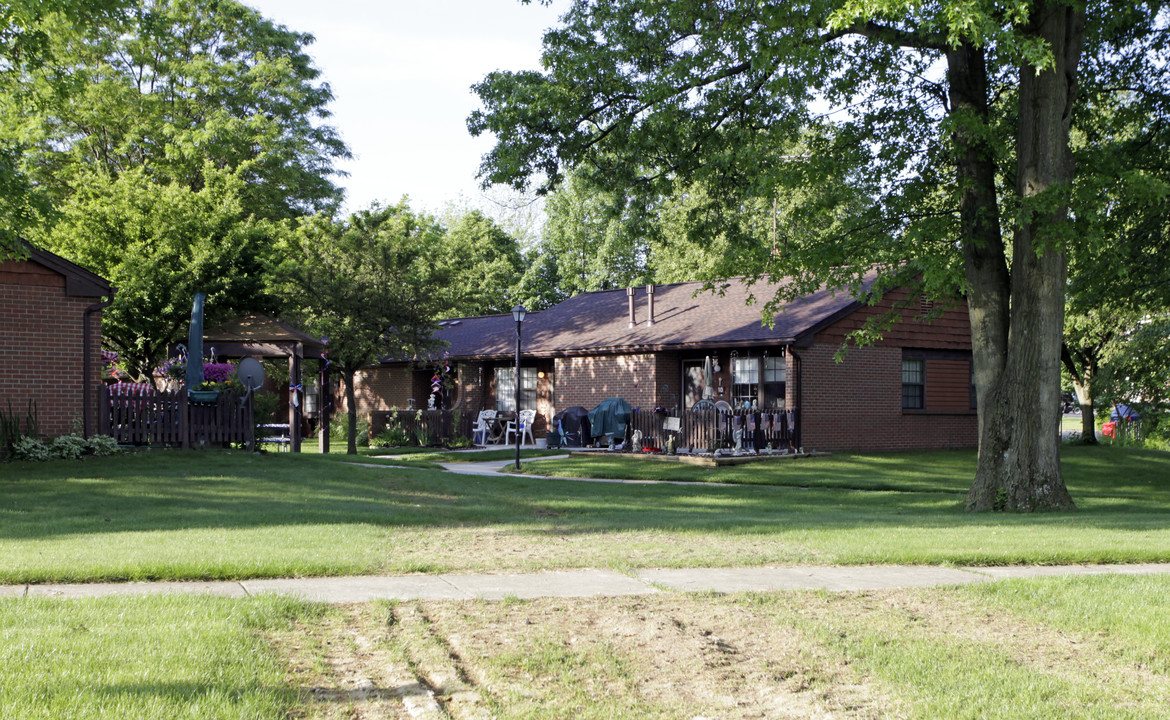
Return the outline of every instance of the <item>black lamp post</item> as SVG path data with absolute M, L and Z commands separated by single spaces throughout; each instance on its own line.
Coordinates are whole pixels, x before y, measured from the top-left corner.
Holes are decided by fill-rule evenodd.
M 517 305 L 511 311 L 516 324 L 516 333 L 517 337 L 516 344 L 515 367 L 515 409 L 516 445 L 515 468 L 518 472 L 520 468 L 520 452 L 522 432 L 520 414 L 521 381 L 520 374 L 521 340 L 521 327 L 527 312 L 523 306 Z

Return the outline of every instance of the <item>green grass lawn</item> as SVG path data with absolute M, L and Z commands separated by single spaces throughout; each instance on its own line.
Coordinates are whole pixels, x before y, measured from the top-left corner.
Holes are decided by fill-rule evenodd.
M 335 456 L 158 451 L 76 462 L 0 464 L 0 583 L 145 579 L 201 579 L 452 571 L 518 571 L 578 567 L 618 568 L 881 563 L 977 564 L 1170 561 L 1170 454 L 1130 449 L 1066 447 L 1064 464 L 1067 481 L 1080 509 L 1071 514 L 969 515 L 962 510 L 963 495 L 973 471 L 973 452 L 838 456 L 713 471 L 669 465 L 670 477 L 746 484 L 626 485 L 512 477 L 467 477 L 427 469 L 360 467 Z M 652 467 L 629 460 L 631 473 Z
M 270 597 L 241 601 L 200 597 L 164 596 L 108 598 L 72 601 L 25 599 L 0 601 L 0 699 L 0 717 L 34 719 L 158 719 L 257 720 L 286 718 L 300 697 L 299 690 L 287 686 L 284 668 L 262 636 L 265 631 L 288 627 L 294 619 L 310 619 L 322 609 L 284 599 Z

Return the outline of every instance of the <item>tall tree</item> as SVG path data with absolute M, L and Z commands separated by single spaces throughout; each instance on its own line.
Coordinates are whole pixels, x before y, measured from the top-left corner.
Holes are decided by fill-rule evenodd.
M 405 203 L 360 211 L 341 221 L 321 215 L 303 219 L 289 239 L 279 277 L 280 291 L 285 300 L 286 312 L 312 333 L 328 338 L 330 361 L 339 368 L 345 381 L 349 422 L 348 453 L 355 454 L 357 410 L 354 379 L 356 372 L 383 357 L 412 358 L 433 348 L 434 317 L 442 295 L 430 284 L 435 278 L 429 251 L 436 240 L 432 221 L 414 214 Z
M 580 173 L 575 173 L 548 196 L 541 252 L 555 255 L 561 292 L 569 296 L 582 292 L 626 287 L 642 283 L 647 279 L 648 236 L 652 228 L 653 216 L 637 198 L 620 191 L 615 192 L 599 186 Z
M 265 271 L 275 229 L 271 223 L 243 217 L 240 196 L 244 183 L 232 175 L 209 167 L 205 169 L 206 184 L 197 192 L 178 183 L 158 184 L 141 169 L 130 170 L 113 181 L 96 172 L 80 183 L 77 191 L 61 210 L 61 218 L 50 233 L 41 238 L 43 244 L 111 281 L 116 290 L 114 302 L 103 314 L 103 341 L 117 351 L 126 370 L 146 380 L 166 358 L 170 347 L 186 339 L 193 295 L 198 291 L 207 292 L 207 322 L 213 323 L 244 311 L 270 311 L 273 303 L 266 290 Z
M 446 316 L 495 314 L 508 312 L 517 302 L 516 289 L 523 272 L 523 261 L 518 242 L 479 210 L 471 210 L 456 218 L 433 248 L 434 268 L 445 280 L 444 300 L 440 313 Z
M 45 29 L 45 17 L 57 17 L 56 28 L 93 28 L 108 20 L 114 12 L 129 0 L 9 0 L 0 6 L 0 103 L 6 106 L 19 105 L 27 100 L 22 94 L 10 92 L 9 78 L 37 70 L 53 59 L 51 48 L 54 39 Z M 22 233 L 42 223 L 50 213 L 50 203 L 24 171 L 24 140 L 10 137 L 0 140 L 0 260 L 23 256 Z M 53 76 L 53 88 L 59 95 L 68 92 L 73 77 L 66 67 Z
M 789 246 L 789 255 L 771 254 L 743 270 L 768 275 L 796 274 L 795 292 L 817 283 L 854 284 L 875 264 L 887 271 L 879 290 L 920 278 L 931 292 L 965 290 L 971 317 L 980 433 L 979 461 L 966 505 L 970 510 L 1072 508 L 1059 463 L 1058 402 L 1069 199 L 1074 173 L 1069 139 L 1086 39 L 1093 72 L 1110 63 L 1157 65 L 1143 54 L 1165 26 L 1162 3 L 1054 0 L 984 2 L 889 0 L 826 0 L 707 3 L 696 0 L 670 2 L 577 0 L 557 28 L 545 34 L 544 72 L 493 73 L 475 88 L 486 108 L 468 119 L 472 133 L 493 132 L 499 140 L 482 165 L 484 179 L 523 186 L 535 175 L 554 185 L 573 166 L 586 165 L 612 189 L 664 193 L 675 180 L 701 181 L 729 216 L 744 198 L 770 198 L 781 188 L 808 187 L 848 171 L 867 184 L 860 193 L 875 200 L 845 231 Z M 808 155 L 795 161 L 782 149 L 805 143 Z M 1154 72 L 1146 82 L 1163 82 L 1164 73 Z
M 332 94 L 304 50 L 313 37 L 278 26 L 235 0 L 138 0 L 114 21 L 79 28 L 57 13 L 41 17 L 36 28 L 46 36 L 52 60 L 5 78 L 4 94 L 24 99 L 0 105 L 0 141 L 22 143 L 29 148 L 27 174 L 57 200 L 68 198 L 82 178 L 97 168 L 112 178 L 139 167 L 162 184 L 179 183 L 197 192 L 206 182 L 204 166 L 230 171 L 245 181 L 242 198 L 245 213 L 268 219 L 288 218 L 334 207 L 342 194 L 330 179 L 334 161 L 350 155 L 334 129 L 323 123 Z M 63 71 L 70 77 L 68 92 L 60 92 Z

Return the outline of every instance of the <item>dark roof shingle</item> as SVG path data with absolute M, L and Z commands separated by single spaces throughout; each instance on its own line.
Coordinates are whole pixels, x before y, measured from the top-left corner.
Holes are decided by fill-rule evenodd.
M 740 346 L 792 342 L 855 309 L 860 303 L 846 291 L 823 289 L 784 305 L 775 315 L 773 328 L 761 323 L 761 302 L 771 298 L 778 287 L 760 282 L 751 287 L 742 280 L 733 279 L 722 285 L 723 295 L 701 291 L 704 283 L 692 282 L 655 286 L 655 324 L 648 326 L 648 301 L 645 287 L 636 288 L 635 305 L 636 327 L 630 328 L 626 289 L 581 293 L 545 311 L 530 313 L 523 324 L 523 354 L 527 356 L 552 356 L 708 347 Z M 510 357 L 515 351 L 515 323 L 510 314 L 455 319 L 443 322 L 435 336 L 449 343 L 447 352 L 451 358 Z M 748 297 L 753 296 L 759 301 L 749 306 Z

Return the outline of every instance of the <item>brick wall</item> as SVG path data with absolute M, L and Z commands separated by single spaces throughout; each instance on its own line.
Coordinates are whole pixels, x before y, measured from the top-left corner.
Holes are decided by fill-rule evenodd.
M 676 395 L 679 382 L 677 358 L 652 354 L 632 354 L 626 355 L 557 358 L 555 362 L 556 389 L 554 394 L 557 411 L 579 405 L 590 410 L 606 398 L 621 397 L 635 408 L 652 408 L 661 404 L 660 399 L 672 392 Z M 663 384 L 669 389 L 663 391 Z
M 863 308 L 816 335 L 813 347 L 795 349 L 800 359 L 800 398 L 796 398 L 797 386 L 791 381 L 787 387 L 791 403 L 801 405 L 802 443 L 806 449 L 833 451 L 883 451 L 977 447 L 977 417 L 969 402 L 969 364 L 962 354 L 971 351 L 969 324 L 965 305 L 951 309 L 932 321 L 922 320 L 916 307 L 903 311 L 903 319 L 876 346 L 850 349 L 840 364 L 833 358 L 848 332 L 861 326 L 865 319 L 889 308 L 893 298 L 883 306 Z M 905 348 L 915 349 L 926 360 L 925 409 L 904 411 L 901 406 L 901 366 Z
M 101 384 L 102 365 L 100 355 L 101 329 L 100 311 L 90 314 L 91 352 L 87 368 L 82 354 L 84 309 L 98 302 L 100 298 L 70 297 L 65 294 L 65 278 L 31 261 L 7 261 L 0 264 L 0 408 L 7 413 L 10 408 L 23 419 L 29 400 L 35 400 L 41 435 L 50 437 L 68 433 L 81 426 L 83 410 L 83 372 L 91 375 L 91 428 L 97 429 L 98 390 Z
M 377 411 L 387 411 L 395 408 L 407 409 L 411 398 L 416 400 L 416 407 L 425 407 L 425 395 L 416 395 L 416 385 L 415 371 L 406 366 L 392 366 L 372 368 L 360 371 L 355 376 L 355 395 L 358 416 L 368 419 L 371 413 Z M 344 391 L 337 398 L 338 413 L 347 412 Z

